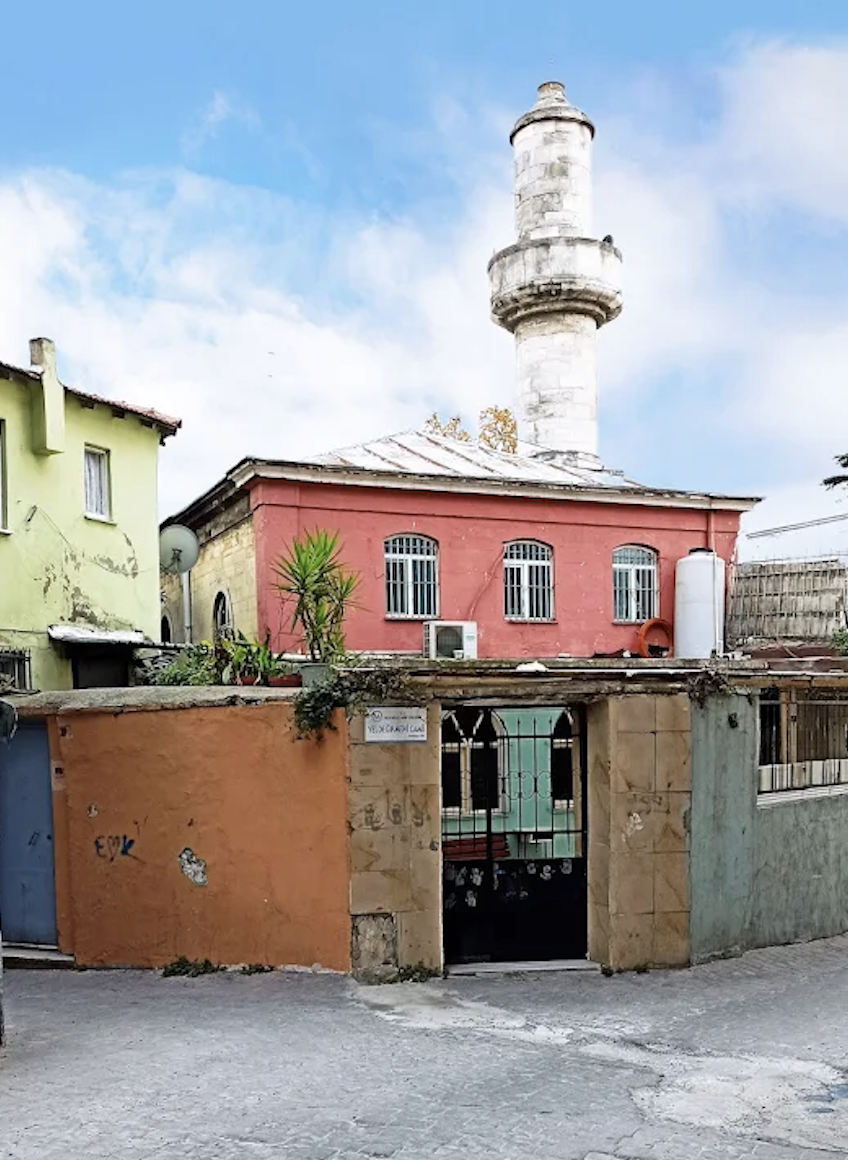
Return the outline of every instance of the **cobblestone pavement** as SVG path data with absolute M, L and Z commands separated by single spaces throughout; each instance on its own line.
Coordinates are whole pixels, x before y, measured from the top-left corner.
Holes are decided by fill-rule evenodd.
M 185 1160 L 361 1160 L 370 1157 L 397 1160 L 611 1160 L 832 1160 L 848 1153 L 848 937 L 804 946 L 770 950 L 688 971 L 605 978 L 598 974 L 546 974 L 455 978 L 431 983 L 362 988 L 339 976 L 288 973 L 248 976 L 225 973 L 190 980 L 140 972 L 10 972 L 4 977 L 9 1041 L 0 1058 L 0 1157 L 18 1160 L 143 1160 L 179 1157 Z

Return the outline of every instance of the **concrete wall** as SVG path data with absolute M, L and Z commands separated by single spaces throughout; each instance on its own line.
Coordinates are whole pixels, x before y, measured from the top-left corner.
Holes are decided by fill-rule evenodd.
M 347 730 L 342 717 L 320 744 L 293 739 L 290 705 L 278 698 L 260 704 L 146 711 L 60 713 L 52 723 L 52 747 L 59 943 L 80 965 L 160 966 L 180 956 L 223 963 L 301 964 L 347 970 L 350 965 L 350 941 L 347 788 Z
M 694 961 L 738 953 L 751 948 L 831 936 L 848 930 L 848 795 L 805 791 L 792 795 L 766 795 L 757 800 L 758 762 L 758 703 L 755 695 L 715 696 L 693 710 L 693 785 L 691 851 L 692 906 L 692 952 Z
M 302 642 L 290 633 L 273 586 L 272 563 L 302 531 L 323 528 L 340 532 L 345 563 L 362 574 L 361 588 L 346 623 L 349 648 L 421 652 L 422 620 L 387 619 L 383 543 L 390 535 L 406 532 L 428 535 L 439 542 L 440 619 L 478 621 L 480 657 L 554 656 L 561 653 L 582 656 L 636 646 L 637 626 L 613 623 L 612 552 L 620 544 L 646 544 L 659 552 L 659 616 L 673 619 L 675 562 L 692 548 L 709 544 L 708 515 L 705 511 L 558 500 L 407 491 L 265 480 L 251 490 L 256 540 L 259 633 L 268 626 L 279 649 L 298 649 Z M 512 623 L 503 616 L 503 543 L 523 536 L 542 540 L 554 548 L 555 621 L 551 623 Z M 739 518 L 735 512 L 713 512 L 715 547 L 726 560 L 733 551 Z
M 395 967 L 441 970 L 443 963 L 441 912 L 440 706 L 433 703 L 428 710 L 426 742 L 387 744 L 365 742 L 363 718 L 355 718 L 350 725 L 350 908 L 353 925 L 353 968 L 365 978 L 392 974 Z
M 836 794 L 822 797 L 810 796 L 799 800 L 760 805 L 755 814 L 753 869 L 753 892 L 750 928 L 750 946 L 764 946 L 831 936 L 848 931 L 848 795 Z
M 686 695 L 660 696 L 616 697 L 588 707 L 588 823 L 589 957 L 616 970 L 653 966 L 682 966 L 689 962 L 689 882 L 686 828 L 690 803 L 690 703 Z
M 692 906 L 691 935 L 693 962 L 739 952 L 752 945 L 750 928 L 753 882 L 758 740 L 756 703 L 744 695 L 712 696 L 702 705 L 692 704 L 692 796 L 690 869 Z
M 131 415 L 115 419 L 109 406 L 83 407 L 78 399 L 66 393 L 64 451 L 39 455 L 33 452 L 31 411 L 33 384 L 25 379 L 0 380 L 0 418 L 5 428 L 6 523 L 0 538 L 0 647 L 31 649 L 33 686 L 46 689 L 67 688 L 71 686 L 71 665 L 49 642 L 45 630 L 50 623 L 63 622 L 113 629 L 140 629 L 158 640 L 159 626 L 157 474 L 159 433 Z M 110 451 L 112 521 L 86 518 L 84 499 L 84 450 L 86 443 Z

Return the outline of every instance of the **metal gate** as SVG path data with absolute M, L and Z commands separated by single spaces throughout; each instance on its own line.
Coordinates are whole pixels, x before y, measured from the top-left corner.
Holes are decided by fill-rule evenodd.
M 581 707 L 481 708 L 465 706 L 443 712 L 441 748 L 444 932 L 446 962 L 519 961 L 585 957 L 587 951 L 586 802 L 585 715 Z
M 8 744 L 0 743 L 0 926 L 4 942 L 55 946 L 57 938 L 55 899 L 52 807 L 49 752 L 46 727 L 43 723 L 21 723 L 15 736 Z

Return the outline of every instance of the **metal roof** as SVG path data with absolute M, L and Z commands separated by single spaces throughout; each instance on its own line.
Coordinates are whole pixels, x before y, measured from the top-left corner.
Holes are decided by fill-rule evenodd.
M 521 441 L 515 454 L 496 451 L 472 442 L 464 442 L 429 433 L 408 431 L 300 460 L 305 464 L 356 468 L 370 471 L 464 478 L 502 480 L 541 484 L 641 490 L 643 486 L 625 477 L 623 473 L 606 468 L 599 460 L 583 454 L 549 451 Z

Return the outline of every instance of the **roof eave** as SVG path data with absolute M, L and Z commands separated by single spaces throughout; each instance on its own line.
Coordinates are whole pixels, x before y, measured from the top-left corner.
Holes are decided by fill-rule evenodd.
M 398 490 L 445 491 L 523 497 L 569 497 L 593 502 L 626 504 L 631 506 L 678 507 L 746 512 L 761 502 L 761 497 L 744 497 L 638 487 L 591 487 L 582 485 L 433 474 L 377 471 L 349 466 L 317 465 L 292 461 L 247 458 L 241 461 L 226 474 L 237 490 L 245 486 L 253 479 L 275 479 L 296 482 L 329 482 L 346 485 L 379 487 Z
M 110 407 L 115 412 L 122 412 L 138 419 L 143 424 L 158 430 L 163 440 L 176 434 L 182 425 L 182 420 L 156 412 L 154 409 L 146 409 L 120 401 L 109 399 L 63 384 L 65 392 L 82 401 L 88 402 L 96 406 Z M 35 382 L 41 382 L 41 368 L 24 368 L 4 362 L 0 362 L 0 378 L 9 378 L 13 375 Z

